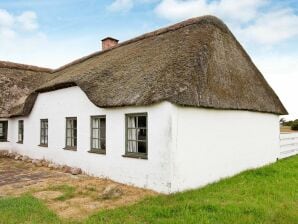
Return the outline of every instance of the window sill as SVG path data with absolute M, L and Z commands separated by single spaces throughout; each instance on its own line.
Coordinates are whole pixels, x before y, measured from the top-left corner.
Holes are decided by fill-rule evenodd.
M 137 159 L 141 159 L 148 160 L 148 155 L 144 154 L 125 154 L 123 155 L 122 156 L 122 157 L 133 158 Z
M 19 144 L 23 144 L 23 142 L 19 141 L 15 143 Z
M 65 147 L 62 149 L 69 151 L 77 151 L 77 148 L 75 147 Z
M 106 150 L 93 150 L 95 149 L 88 151 L 88 153 L 99 154 L 106 155 Z
M 0 142 L 10 142 L 7 140 L 0 140 Z
M 37 146 L 42 147 L 46 147 L 47 149 L 48 145 L 46 144 L 40 144 Z

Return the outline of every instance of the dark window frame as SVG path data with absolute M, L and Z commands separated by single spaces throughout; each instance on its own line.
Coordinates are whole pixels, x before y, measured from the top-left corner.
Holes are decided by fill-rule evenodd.
M 142 113 L 131 113 L 125 114 L 125 155 L 122 156 L 124 157 L 136 158 L 141 159 L 148 159 L 148 113 L 146 112 Z M 146 130 L 146 139 L 144 140 L 138 140 L 136 136 L 136 140 L 129 140 L 128 137 L 128 130 L 130 129 L 134 129 L 139 130 L 137 129 L 142 129 Z M 128 149 L 128 143 L 129 141 L 133 141 L 137 142 L 137 149 L 138 147 L 138 142 L 146 142 L 146 153 L 136 152 L 129 152 Z M 139 127 L 138 124 L 138 120 L 137 118 L 137 123 L 135 128 L 129 128 L 128 125 L 128 118 L 131 117 L 142 117 L 145 116 L 146 118 L 146 127 Z M 137 135 L 137 132 L 136 133 Z
M 17 143 L 22 144 L 23 144 L 24 140 L 24 120 L 18 120 L 18 139 Z
M 91 116 L 90 119 L 90 151 L 88 152 L 93 153 L 102 154 L 106 154 L 106 120 L 106 115 L 98 115 L 94 116 Z M 93 148 L 93 140 L 103 140 L 104 138 L 105 143 L 105 147 L 104 149 L 100 148 Z M 95 119 L 99 119 L 99 126 L 98 128 L 94 128 L 93 125 L 93 120 Z M 103 128 L 101 128 L 100 125 L 100 119 L 105 119 L 105 127 Z M 98 129 L 98 138 L 95 138 L 93 135 L 93 131 L 94 129 Z M 104 129 L 105 134 L 104 135 L 105 137 L 103 138 L 100 137 L 100 133 L 102 132 L 102 129 Z M 99 146 L 101 145 L 99 144 L 98 144 Z
M 40 119 L 40 142 L 39 146 L 46 147 L 48 147 L 48 119 Z M 46 123 L 46 128 L 45 126 Z
M 0 142 L 7 142 L 8 140 L 7 141 L 8 131 L 8 121 L 6 120 L 1 120 L 0 122 L 2 126 L 2 129 L 3 137 L 0 137 Z
M 65 128 L 65 150 L 77 151 L 77 117 L 66 117 Z M 69 137 L 67 136 L 67 132 L 68 130 L 72 130 L 71 132 L 71 136 Z M 74 144 L 73 145 L 69 145 L 68 146 L 67 141 L 69 138 L 71 143 L 74 142 Z M 68 128 L 67 123 L 68 125 L 68 121 L 72 121 L 72 123 L 71 127 Z M 76 121 L 76 127 L 74 127 L 74 121 Z

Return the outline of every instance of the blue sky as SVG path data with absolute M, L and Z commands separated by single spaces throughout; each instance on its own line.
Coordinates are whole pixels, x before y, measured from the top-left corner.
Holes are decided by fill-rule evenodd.
M 298 91 L 297 85 L 298 81 L 298 0 L 243 0 L 239 1 L 229 0 L 102 0 L 0 0 L 0 60 L 11 61 L 55 68 L 73 60 L 100 49 L 100 40 L 108 35 L 123 41 L 144 33 L 196 16 L 211 14 L 221 18 L 230 28 L 237 38 L 248 52 L 267 80 L 276 91 L 293 117 L 298 117 L 298 105 L 297 101 Z

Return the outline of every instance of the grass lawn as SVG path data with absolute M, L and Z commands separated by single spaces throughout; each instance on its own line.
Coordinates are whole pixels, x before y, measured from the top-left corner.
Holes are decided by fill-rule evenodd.
M 298 224 L 298 155 L 278 162 L 272 165 L 258 169 L 244 172 L 236 176 L 205 187 L 201 189 L 170 195 L 152 196 L 134 205 L 99 212 L 82 221 L 61 220 L 54 213 L 50 211 L 38 200 L 31 196 L 25 195 L 19 198 L 6 198 L 0 199 L 0 223 L 6 224 L 15 223 L 84 223 L 88 224 L 99 223 L 190 223 L 237 223 L 241 224 L 250 223 L 256 224 L 260 223 L 271 224 Z

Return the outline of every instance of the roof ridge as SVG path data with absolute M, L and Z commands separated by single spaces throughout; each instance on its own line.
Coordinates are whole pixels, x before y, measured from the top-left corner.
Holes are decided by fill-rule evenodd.
M 133 38 L 120 43 L 112 47 L 105 50 L 95 52 L 75 60 L 60 67 L 56 69 L 53 69 L 53 72 L 58 72 L 71 66 L 85 61 L 89 59 L 102 54 L 118 48 L 144 39 L 149 38 L 153 36 L 157 36 L 168 32 L 177 30 L 185 27 L 191 25 L 202 22 L 207 22 L 211 23 L 222 30 L 230 32 L 227 26 L 218 18 L 214 16 L 210 15 L 206 15 L 204 16 L 196 17 L 188 19 L 178 23 L 158 29 L 154 31 L 149 32 Z
M 52 73 L 53 71 L 53 69 L 42 67 L 36 66 L 25 64 L 18 63 L 6 61 L 0 61 L 0 68 L 8 68 L 24 70 L 40 72 L 47 72 Z

